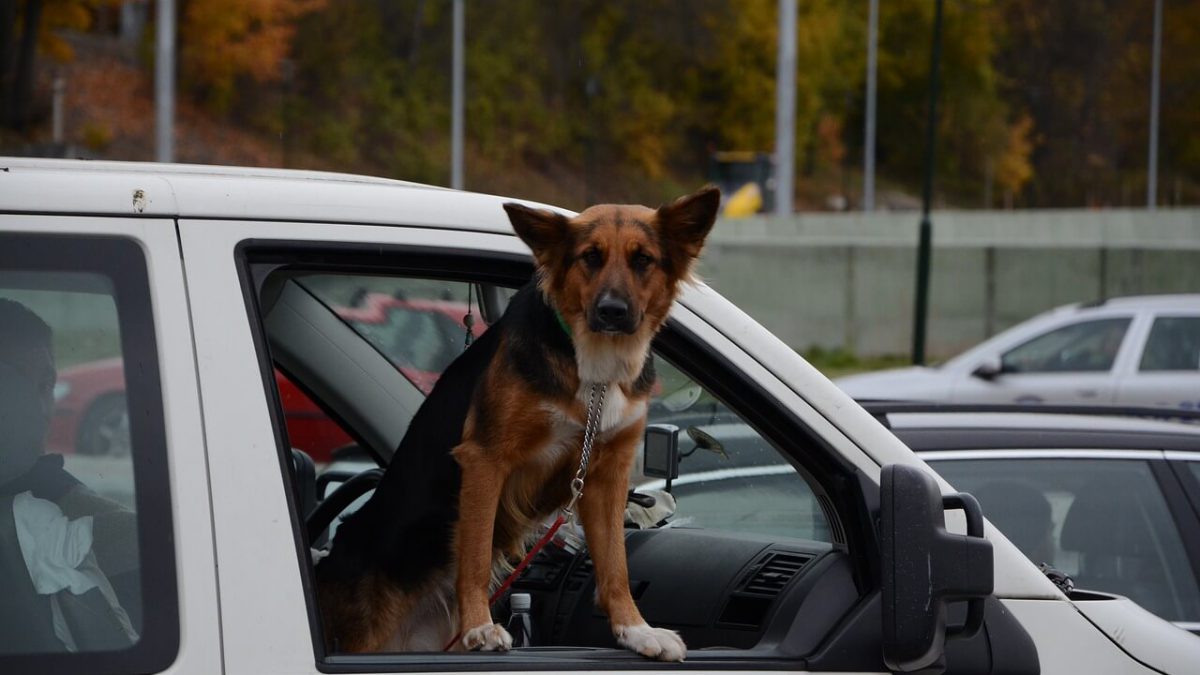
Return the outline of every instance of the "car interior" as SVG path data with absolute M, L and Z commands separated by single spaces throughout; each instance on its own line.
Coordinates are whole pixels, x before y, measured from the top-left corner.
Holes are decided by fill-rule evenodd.
M 649 421 L 681 428 L 680 488 L 715 487 L 690 494 L 643 472 L 638 460 L 626 520 L 628 566 L 634 598 L 649 624 L 679 630 L 690 650 L 687 664 L 784 662 L 803 668 L 831 670 L 880 670 L 878 564 L 868 522 L 879 490 L 823 449 L 820 441 L 749 382 L 734 382 L 721 358 L 692 342 L 685 328 L 671 321 L 655 342 L 659 379 Z M 263 373 L 280 368 L 357 442 L 337 450 L 329 463 L 317 463 L 289 442 L 272 377 L 263 378 L 274 399 L 282 465 L 288 476 L 299 551 L 319 551 L 335 539 L 338 519 L 370 496 L 423 397 L 420 388 L 333 308 L 363 291 L 355 285 L 389 279 L 400 287 L 413 280 L 349 266 L 258 263 L 251 249 L 247 278 L 257 280 L 248 298 L 259 313 L 264 341 Z M 593 605 L 594 581 L 587 549 L 551 545 L 540 551 L 511 590 L 531 596 L 533 645 L 504 655 L 513 668 L 570 659 L 638 661 L 641 657 L 617 648 L 604 615 Z M 417 279 L 436 297 L 458 299 L 486 325 L 497 320 L 512 289 L 530 277 L 527 263 L 487 278 L 477 261 L 461 260 L 449 270 Z M 406 659 L 430 665 L 484 657 L 478 653 L 358 655 L 322 653 L 325 663 L 384 664 Z M 764 515 L 755 508 L 759 490 L 772 490 L 772 503 L 789 505 Z M 963 649 L 972 662 L 991 659 L 984 643 L 973 640 Z M 493 608 L 494 620 L 506 624 L 510 610 L 505 596 Z M 309 596 L 310 619 L 318 636 L 319 612 Z M 312 565 L 305 555 L 300 563 L 311 587 Z M 988 616 L 997 615 L 998 603 L 990 599 Z M 1012 638 L 1029 640 L 1017 626 Z M 467 336 L 452 335 L 460 349 Z

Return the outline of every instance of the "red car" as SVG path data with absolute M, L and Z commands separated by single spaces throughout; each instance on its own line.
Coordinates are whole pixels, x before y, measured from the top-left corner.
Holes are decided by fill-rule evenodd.
M 399 299 L 389 295 L 372 293 L 365 295 L 357 306 L 350 308 L 335 307 L 336 312 L 379 350 L 424 393 L 429 392 L 446 366 L 461 352 L 466 331 L 464 319 L 467 309 L 466 304 L 450 301 Z M 48 452 L 119 456 L 129 455 L 130 446 L 123 366 L 121 358 L 108 358 L 84 363 L 60 370 L 55 390 L 55 414 L 47 439 Z M 330 461 L 333 450 L 355 442 L 310 399 L 280 371 L 275 370 L 275 378 L 284 411 L 291 444 L 321 462 Z M 476 313 L 475 335 L 487 329 Z

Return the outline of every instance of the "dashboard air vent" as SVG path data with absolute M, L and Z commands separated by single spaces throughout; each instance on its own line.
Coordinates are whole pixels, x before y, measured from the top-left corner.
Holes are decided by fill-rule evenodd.
M 743 592 L 773 596 L 778 594 L 796 574 L 812 557 L 793 554 L 775 553 L 769 556 L 745 584 L 742 589 Z

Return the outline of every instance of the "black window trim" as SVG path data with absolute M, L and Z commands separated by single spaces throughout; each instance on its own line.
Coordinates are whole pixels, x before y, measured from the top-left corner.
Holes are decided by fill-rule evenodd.
M 136 374 L 131 358 L 124 358 L 127 405 L 140 422 L 130 426 L 133 447 L 138 448 L 133 461 L 143 623 L 138 642 L 128 649 L 108 652 L 36 654 L 0 654 L 0 672 L 31 672 L 94 675 L 131 672 L 158 672 L 172 665 L 178 653 L 180 642 L 179 607 L 168 457 L 161 379 L 147 261 L 142 245 L 133 238 L 109 235 L 0 233 L 0 268 L 36 271 L 82 271 L 102 274 L 112 280 L 123 356 L 137 354 Z M 146 457 L 153 447 L 160 449 L 155 457 Z
M 530 256 L 449 246 L 247 239 L 236 245 L 234 254 L 276 438 L 277 449 L 307 607 L 316 668 L 324 673 L 567 670 L 635 670 L 684 669 L 795 670 L 803 660 L 756 655 L 743 656 L 734 651 L 695 651 L 681 664 L 661 664 L 624 650 L 552 647 L 504 655 L 500 665 L 495 654 L 426 654 L 348 655 L 326 654 L 306 529 L 301 525 L 292 484 L 294 476 L 286 430 L 257 297 L 266 272 L 288 267 L 314 272 L 385 274 L 519 287 L 532 277 L 533 267 Z M 861 532 L 863 525 L 873 523 L 873 514 L 861 513 L 872 498 L 859 495 L 865 486 L 855 468 L 756 382 L 742 377 L 735 383 L 722 383 L 709 376 L 706 366 L 717 366 L 735 372 L 727 358 L 702 344 L 676 321 L 669 320 L 653 346 L 728 405 L 768 439 L 806 439 L 827 451 L 818 455 L 802 453 L 789 444 L 772 443 L 777 450 L 789 456 L 815 492 L 823 491 L 837 511 L 826 518 L 837 518 L 849 541 L 842 549 L 865 551 L 864 555 L 852 556 L 857 584 L 863 597 L 878 586 L 878 561 L 865 559 L 878 548 L 874 531 Z M 820 479 L 803 466 L 814 464 Z

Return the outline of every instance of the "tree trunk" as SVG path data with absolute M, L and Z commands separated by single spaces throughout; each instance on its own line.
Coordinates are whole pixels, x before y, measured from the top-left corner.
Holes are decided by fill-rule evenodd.
M 43 5 L 42 0 L 29 0 L 26 4 L 19 50 L 17 57 L 14 84 L 11 101 L 12 115 L 7 123 L 22 132 L 30 121 L 32 106 L 32 99 L 37 40 Z
M 15 42 L 17 14 L 17 0 L 0 0 L 0 124 L 7 124 L 12 116 L 13 110 L 15 79 Z

